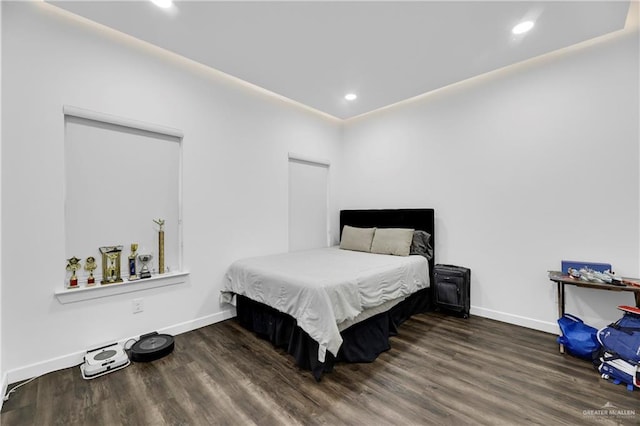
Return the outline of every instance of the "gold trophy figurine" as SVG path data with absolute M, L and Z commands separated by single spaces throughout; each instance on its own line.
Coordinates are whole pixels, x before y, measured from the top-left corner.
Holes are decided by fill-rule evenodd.
M 165 219 L 160 219 L 156 220 L 152 220 L 159 226 L 159 234 L 158 232 L 159 240 L 158 238 L 159 244 L 158 256 L 159 268 L 159 274 L 165 274 L 164 259 L 164 229 Z
M 121 253 L 123 246 L 107 246 L 99 248 L 102 255 L 102 264 L 103 274 L 101 283 L 102 285 L 122 282 L 121 273 Z
M 139 278 L 136 273 L 136 262 L 137 256 L 136 252 L 138 248 L 138 244 L 136 243 L 132 243 L 131 246 L 131 253 L 128 257 L 129 273 L 129 278 L 127 278 L 131 281 L 136 280 Z
M 89 272 L 89 276 L 87 280 L 87 286 L 94 286 L 95 284 L 95 279 L 93 275 L 93 271 L 97 268 L 97 264 L 95 263 L 95 259 L 92 255 L 86 259 L 86 260 L 84 269 Z
M 67 259 L 68 263 L 66 267 L 66 271 L 71 271 L 72 273 L 69 283 L 67 287 L 70 288 L 78 288 L 78 279 L 76 275 L 76 271 L 81 268 L 80 259 L 74 256 L 73 258 Z

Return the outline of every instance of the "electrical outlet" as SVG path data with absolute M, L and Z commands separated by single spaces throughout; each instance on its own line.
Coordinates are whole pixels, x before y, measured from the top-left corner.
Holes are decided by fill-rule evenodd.
M 142 297 L 137 299 L 133 299 L 132 302 L 132 311 L 134 314 L 138 313 L 143 312 L 144 308 L 143 301 Z

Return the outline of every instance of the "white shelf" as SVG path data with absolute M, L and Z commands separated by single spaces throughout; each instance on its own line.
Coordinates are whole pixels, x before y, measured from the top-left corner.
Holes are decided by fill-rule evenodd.
M 186 282 L 189 272 L 171 272 L 160 275 L 154 275 L 149 278 L 131 281 L 125 280 L 121 283 L 102 285 L 98 283 L 92 287 L 67 288 L 62 290 L 59 290 L 54 293 L 56 297 L 61 304 L 66 304 L 116 295 L 166 286 L 182 284 Z

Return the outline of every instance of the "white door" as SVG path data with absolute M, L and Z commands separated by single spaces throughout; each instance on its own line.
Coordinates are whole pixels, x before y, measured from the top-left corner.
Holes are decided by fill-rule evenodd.
M 289 251 L 328 247 L 328 181 L 329 165 L 307 161 L 300 161 L 290 157 L 289 162 Z

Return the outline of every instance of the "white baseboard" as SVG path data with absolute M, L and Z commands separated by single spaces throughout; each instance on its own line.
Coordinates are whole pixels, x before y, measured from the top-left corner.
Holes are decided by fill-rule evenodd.
M 157 332 L 173 335 L 177 335 L 226 320 L 236 316 L 236 312 L 235 307 L 215 314 L 207 315 L 207 316 L 166 327 Z
M 0 398 L 0 409 L 1 411 L 3 405 L 4 399 L 4 397 L 6 394 L 9 382 L 8 381 L 8 374 L 6 373 L 2 373 L 0 385 L 1 392 L 2 398 Z
M 558 326 L 556 322 L 548 322 L 503 312 L 472 306 L 470 313 L 474 315 L 524 327 L 557 335 L 559 331 Z
M 45 374 L 62 369 L 80 365 L 83 361 L 86 350 L 85 350 L 58 357 L 11 370 L 4 374 L 3 379 L 3 385 L 16 382 Z M 236 315 L 235 307 L 218 313 L 209 315 L 160 329 L 158 332 L 174 335 L 180 334 L 232 318 Z M 131 336 L 120 339 L 120 343 L 123 344 L 132 338 L 136 339 L 140 336 Z
M 34 377 L 40 376 L 58 370 L 75 366 L 81 364 L 86 351 L 81 351 L 32 364 L 8 371 L 7 374 L 9 383 L 14 383 Z

